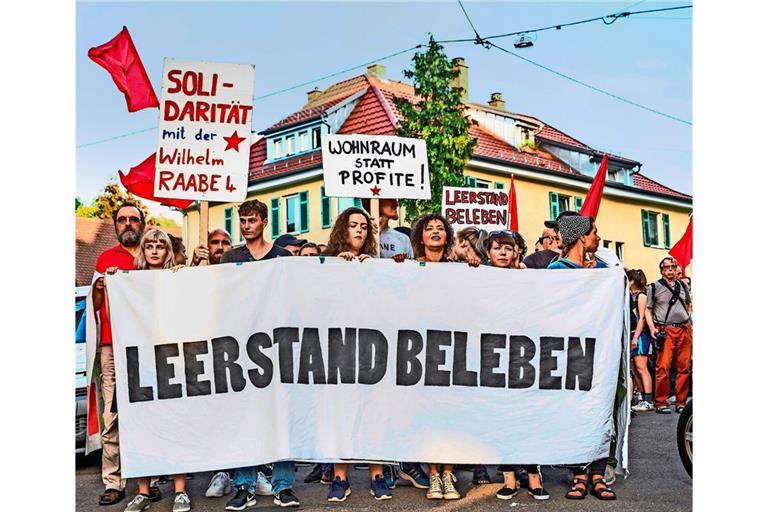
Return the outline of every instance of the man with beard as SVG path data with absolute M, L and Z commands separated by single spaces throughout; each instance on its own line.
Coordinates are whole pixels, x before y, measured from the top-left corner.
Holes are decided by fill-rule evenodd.
M 120 502 L 125 496 L 125 479 L 121 478 L 119 447 L 118 424 L 117 414 L 113 404 L 115 389 L 115 372 L 111 329 L 108 308 L 105 304 L 104 277 L 107 269 L 135 270 L 134 261 L 140 250 L 140 242 L 145 226 L 144 214 L 139 207 L 132 203 L 124 203 L 112 213 L 118 245 L 103 252 L 96 261 L 95 271 L 103 275 L 94 282 L 92 292 L 94 307 L 99 319 L 100 329 L 99 349 L 102 376 L 103 416 L 104 428 L 102 432 L 102 480 L 105 486 L 105 492 L 99 496 L 99 505 L 110 505 Z
M 194 251 L 191 266 L 198 266 L 202 260 L 208 260 L 210 265 L 219 264 L 221 261 L 222 255 L 232 247 L 232 241 L 229 233 L 225 230 L 221 228 L 217 228 L 208 234 L 207 243 L 207 247 L 200 245 Z

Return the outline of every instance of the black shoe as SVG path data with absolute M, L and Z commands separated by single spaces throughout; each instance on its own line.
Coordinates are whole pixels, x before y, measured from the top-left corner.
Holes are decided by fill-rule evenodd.
M 257 471 L 259 471 L 263 473 L 268 479 L 271 479 L 272 475 L 272 466 L 271 464 L 267 465 L 263 465 L 258 465 L 257 467 Z
M 253 507 L 256 503 L 256 495 L 250 492 L 247 485 L 242 485 L 237 488 L 235 496 L 228 501 L 225 507 L 226 510 L 235 511 L 241 511 L 248 507 Z
M 301 505 L 298 499 L 293 493 L 291 489 L 285 489 L 278 494 L 274 499 L 274 504 L 283 507 L 297 507 Z
M 150 486 L 149 489 L 149 494 L 148 494 L 150 503 L 151 502 L 156 502 L 161 500 L 162 498 L 162 494 L 158 486 Z
M 504 486 L 496 493 L 496 498 L 504 500 L 508 500 L 517 495 L 518 491 L 516 488 L 511 488 Z
M 323 471 L 322 470 L 322 464 L 316 464 L 309 474 L 304 478 L 304 483 L 316 483 L 321 481 Z
M 661 407 L 657 407 L 654 411 L 658 414 L 671 414 L 672 412 L 671 408 L 668 406 L 663 406 Z
M 541 488 L 529 489 L 528 494 L 532 496 L 536 500 L 546 500 L 550 499 L 550 495 L 542 486 Z
M 486 466 L 482 465 L 478 465 L 474 467 L 473 476 L 473 485 L 480 485 L 487 484 L 491 483 L 490 478 Z
M 99 496 L 99 505 L 113 505 L 121 501 L 125 498 L 125 490 L 110 489 L 106 489 L 104 493 Z

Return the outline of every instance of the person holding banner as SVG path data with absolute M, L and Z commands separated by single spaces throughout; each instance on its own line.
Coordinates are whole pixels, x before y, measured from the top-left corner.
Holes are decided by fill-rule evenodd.
M 233 263 L 258 261 L 292 255 L 290 251 L 266 241 L 263 236 L 264 230 L 268 224 L 268 212 L 267 205 L 256 199 L 243 202 L 238 209 L 241 235 L 245 239 L 246 243 L 224 252 L 221 258 L 221 263 Z M 272 221 L 279 222 L 278 218 Z
M 487 254 L 485 243 L 488 236 L 485 230 L 473 226 L 469 226 L 460 230 L 456 234 L 456 242 L 453 247 L 449 256 L 449 261 L 463 262 L 467 262 L 472 266 L 477 266 L 483 263 L 487 260 Z
M 216 228 L 207 235 L 207 246 L 201 245 L 194 249 L 191 265 L 198 266 L 202 260 L 207 260 L 212 265 L 220 263 L 222 255 L 232 247 L 232 242 L 230 234 L 225 230 L 221 228 Z
M 523 269 L 528 268 L 521 262 L 527 250 L 527 247 L 523 238 L 520 234 L 514 231 L 503 230 L 491 232 L 485 242 L 489 257 L 488 264 L 494 267 L 518 269 Z
M 561 258 L 549 264 L 548 269 L 581 269 L 586 268 L 587 252 L 596 252 L 599 246 L 600 239 L 594 219 L 576 214 L 563 216 L 558 219 L 558 229 L 563 245 L 563 249 Z M 605 474 L 609 459 L 601 458 L 589 463 L 577 464 L 567 466 L 573 473 L 573 479 L 571 487 L 565 497 L 569 499 L 584 499 L 588 492 L 600 500 L 615 500 L 617 497 L 614 491 L 605 483 Z M 607 268 L 606 264 L 597 259 L 595 268 Z M 588 487 L 588 475 L 591 471 L 591 486 Z
M 415 258 L 421 262 L 448 262 L 448 256 L 454 244 L 454 235 L 453 230 L 444 217 L 437 213 L 430 213 L 424 215 L 417 220 L 412 230 L 411 241 Z

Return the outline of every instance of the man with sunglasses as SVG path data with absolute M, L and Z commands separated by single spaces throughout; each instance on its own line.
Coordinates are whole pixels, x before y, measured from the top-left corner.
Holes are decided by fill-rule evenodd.
M 527 256 L 523 261 L 524 265 L 530 269 L 544 269 L 556 258 L 560 256 L 559 247 L 559 235 L 553 227 L 546 227 L 543 231 L 541 236 L 537 242 L 541 245 L 542 249 Z
M 692 328 L 690 320 L 690 291 L 687 285 L 677 278 L 678 264 L 672 257 L 664 257 L 659 265 L 662 278 L 648 286 L 646 320 L 657 348 L 654 404 L 658 414 L 668 414 L 672 412 L 667 403 L 670 389 L 669 376 L 673 363 L 676 371 L 676 385 L 674 406 L 677 413 L 681 412 L 685 406 L 689 391 L 692 349 Z
M 95 272 L 102 275 L 94 281 L 92 294 L 95 310 L 98 314 L 100 330 L 99 347 L 102 378 L 101 382 L 103 401 L 102 459 L 102 479 L 106 491 L 99 496 L 99 505 L 112 505 L 124 499 L 126 481 L 121 477 L 119 447 L 118 423 L 117 414 L 113 406 L 115 387 L 115 374 L 111 327 L 108 312 L 105 302 L 104 279 L 103 275 L 109 268 L 116 268 L 120 270 L 135 270 L 134 261 L 140 250 L 140 242 L 145 226 L 144 214 L 138 206 L 132 203 L 124 203 L 113 212 L 113 220 L 118 244 L 102 253 L 96 261 Z M 159 490 L 155 486 L 152 498 L 159 499 Z

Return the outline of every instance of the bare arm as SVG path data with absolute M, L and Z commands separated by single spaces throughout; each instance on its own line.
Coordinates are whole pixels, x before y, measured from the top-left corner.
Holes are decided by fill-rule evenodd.
M 656 340 L 656 330 L 657 330 L 653 321 L 651 308 L 646 308 L 645 311 L 645 319 L 649 327 L 651 337 Z
M 633 338 L 633 345 L 640 336 L 645 326 L 646 322 L 646 307 L 647 299 L 645 294 L 640 293 L 637 298 L 638 300 L 638 321 Z

